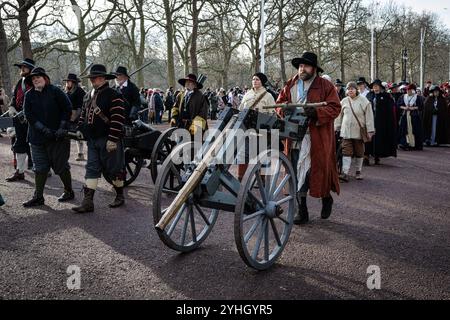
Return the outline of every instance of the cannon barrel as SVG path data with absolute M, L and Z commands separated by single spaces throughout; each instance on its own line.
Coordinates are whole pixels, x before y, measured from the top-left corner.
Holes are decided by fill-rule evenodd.
M 270 109 L 283 108 L 281 109 L 296 108 L 315 107 L 319 107 L 326 106 L 327 104 L 327 102 L 322 102 L 318 103 L 311 103 L 297 104 L 289 103 L 283 104 L 269 105 L 261 107 L 264 109 Z
M 158 223 L 155 227 L 158 230 L 163 231 L 166 227 L 173 219 L 192 193 L 202 180 L 203 176 L 212 160 L 217 154 L 217 153 L 222 146 L 227 130 L 231 129 L 236 123 L 238 119 L 238 115 L 234 115 L 220 134 L 214 141 L 211 146 L 198 164 L 193 172 L 190 176 L 169 207 Z

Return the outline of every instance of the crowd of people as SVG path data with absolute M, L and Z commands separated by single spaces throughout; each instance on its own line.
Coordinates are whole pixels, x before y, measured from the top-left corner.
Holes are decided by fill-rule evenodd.
M 138 88 L 131 80 L 125 67 L 119 66 L 115 72 L 108 73 L 103 65 L 94 63 L 86 77 L 90 80 L 93 89 L 89 91 L 82 88 L 81 81 L 76 74 L 69 74 L 64 81 L 65 85 L 63 89 L 52 84 L 44 69 L 37 67 L 32 59 L 25 59 L 16 65 L 20 70 L 20 78 L 10 99 L 2 89 L 0 93 L 0 105 L 14 121 L 14 129 L 9 130 L 15 162 L 15 172 L 6 180 L 12 182 L 24 180 L 26 164 L 35 171 L 35 192 L 32 198 L 23 204 L 25 208 L 44 205 L 44 187 L 51 169 L 60 177 L 65 190 L 58 201 L 65 202 L 75 198 L 69 164 L 70 144 L 67 133 L 70 128 L 80 139 L 77 143 L 77 161 L 87 161 L 84 188 L 84 198 L 79 206 L 72 208 L 75 213 L 94 212 L 94 196 L 98 181 L 102 174 L 112 182 L 117 195 L 109 207 L 114 208 L 124 205 L 125 201 L 123 190 L 125 177 L 123 142 L 123 127 L 138 119 L 150 124 L 160 124 L 165 120 L 172 126 L 189 130 L 191 135 L 208 130 L 208 119 L 216 120 L 221 111 L 227 107 L 239 109 L 256 108 L 263 112 L 262 106 L 286 103 L 312 103 L 327 102 L 324 106 L 303 108 L 309 120 L 308 130 L 300 144 L 287 140 L 283 143 L 284 152 L 291 159 L 298 182 L 297 197 L 299 209 L 293 223 L 303 224 L 309 221 L 306 195 L 322 199 L 321 217 L 326 220 L 331 214 L 333 202 L 331 192 L 340 193 L 340 182 L 349 182 L 351 166 L 354 161 L 356 180 L 363 180 L 362 170 L 364 165 L 380 164 L 382 158 L 396 157 L 398 149 L 411 151 L 450 143 L 450 83 L 437 85 L 428 80 L 423 90 L 413 83 L 387 83 L 377 79 L 369 84 L 363 76 L 346 84 L 339 79 L 333 81 L 321 68 L 314 53 L 306 52 L 291 61 L 297 72 L 281 89 L 275 90 L 265 74 L 258 72 L 253 75 L 250 87 L 212 90 L 208 88 L 202 92 L 206 77 L 189 74 L 177 82 L 183 88 L 176 91 L 171 87 L 165 91 L 158 88 Z M 247 164 L 239 164 L 238 179 L 242 178 L 247 168 Z M 341 168 L 337 166 L 337 147 L 342 151 Z M 284 118 L 283 109 L 276 109 L 277 117 Z M 110 86 L 109 80 L 114 80 L 114 85 Z M 87 160 L 84 154 L 87 144 Z M 0 195 L 0 205 L 4 202 Z

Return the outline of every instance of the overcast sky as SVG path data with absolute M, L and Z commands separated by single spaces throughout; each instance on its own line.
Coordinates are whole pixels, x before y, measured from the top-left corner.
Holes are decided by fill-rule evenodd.
M 404 5 L 410 8 L 414 11 L 420 13 L 423 11 L 427 11 L 436 13 L 440 16 L 441 22 L 445 24 L 448 29 L 450 29 L 450 0 L 397 0 L 395 1 L 397 4 Z M 366 3 L 379 2 L 382 4 L 390 2 L 388 0 L 373 0 L 375 1 L 366 0 Z

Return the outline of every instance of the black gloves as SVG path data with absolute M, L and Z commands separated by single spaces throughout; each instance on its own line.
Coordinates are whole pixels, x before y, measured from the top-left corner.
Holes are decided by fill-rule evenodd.
M 64 139 L 67 135 L 68 130 L 67 129 L 67 122 L 65 121 L 61 121 L 59 129 L 56 131 L 55 135 L 57 140 Z
M 316 120 L 318 117 L 317 115 L 317 111 L 315 107 L 308 107 L 308 106 L 304 108 L 304 114 L 311 119 L 312 119 Z
M 53 131 L 47 127 L 45 127 L 41 130 L 44 135 L 47 139 L 51 140 L 55 139 L 55 135 L 54 131 Z
M 55 139 L 55 136 L 54 131 L 53 131 L 47 127 L 42 124 L 41 122 L 37 121 L 34 126 L 37 130 L 41 131 L 46 138 L 49 139 Z

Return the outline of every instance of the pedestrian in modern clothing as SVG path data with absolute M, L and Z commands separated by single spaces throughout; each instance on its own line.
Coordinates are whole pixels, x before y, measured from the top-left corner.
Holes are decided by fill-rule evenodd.
M 50 83 L 50 80 L 44 69 L 37 67 L 27 76 L 25 80 L 28 85 L 33 86 L 25 95 L 24 110 L 26 118 L 29 124 L 28 137 L 28 141 L 31 146 L 35 177 L 35 192 L 33 198 L 22 205 L 25 207 L 32 207 L 44 205 L 44 189 L 49 171 L 52 168 L 55 174 L 59 175 L 64 186 L 64 192 L 57 200 L 63 202 L 73 200 L 75 196 L 72 187 L 72 181 L 69 164 L 70 150 L 70 141 L 66 136 L 68 127 L 72 112 L 71 102 L 66 94 L 60 89 Z
M 342 139 L 342 147 L 343 157 L 342 172 L 340 176 L 340 181 L 349 182 L 349 173 L 353 156 L 356 161 L 356 180 L 362 180 L 362 169 L 364 157 L 364 141 L 361 135 L 361 127 L 366 128 L 370 139 L 375 133 L 373 112 L 370 102 L 364 97 L 360 95 L 355 82 L 349 82 L 347 85 L 347 97 L 341 101 L 341 112 L 334 122 L 335 130 L 339 132 Z

